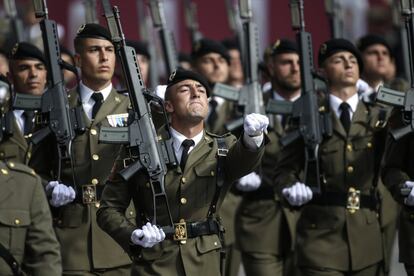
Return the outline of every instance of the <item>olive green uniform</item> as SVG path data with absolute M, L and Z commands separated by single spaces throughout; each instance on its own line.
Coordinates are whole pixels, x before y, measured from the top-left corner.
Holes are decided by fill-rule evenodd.
M 138 246 L 130 247 L 130 236 L 136 228 L 123 214 L 129 203 L 133 199 L 137 212 L 137 224 L 139 228 L 147 222 L 142 219 L 153 217 L 151 188 L 146 174 L 138 173 L 127 183 L 115 174 L 122 167 L 122 157 L 120 157 L 114 170 L 114 175 L 105 188 L 102 203 L 98 213 L 98 223 L 107 232 L 134 258 L 133 275 L 189 275 L 198 275 L 215 276 L 220 275 L 220 251 L 222 244 L 217 234 L 202 235 L 187 239 L 185 243 L 173 240 L 169 238 L 151 248 L 142 248 Z M 165 178 L 165 186 L 173 221 L 177 223 L 182 219 L 188 222 L 201 222 L 206 221 L 207 213 L 216 190 L 217 142 L 214 135 L 205 132 L 202 139 L 189 154 L 184 172 L 178 167 L 169 169 Z M 263 147 L 256 151 L 247 150 L 242 141 L 236 141 L 235 137 L 228 134 L 225 138 L 229 151 L 224 162 L 224 183 L 217 206 L 220 207 L 225 195 L 233 181 L 253 170 L 259 164 L 263 151 Z M 169 218 L 166 210 L 157 210 L 157 224 L 162 226 L 169 225 Z
M 269 130 L 269 135 L 270 142 L 266 145 L 260 171 L 262 182 L 258 190 L 244 193 L 243 199 L 236 216 L 236 235 L 237 245 L 242 252 L 243 265 L 247 275 L 294 275 L 292 259 L 292 252 L 294 248 L 296 231 L 296 223 L 299 212 L 280 199 L 278 194 L 274 190 L 273 179 L 281 148 L 278 140 L 283 136 L 284 131 L 279 119 L 275 116 L 269 114 L 269 118 L 272 126 Z M 267 100 L 273 92 L 265 94 Z
M 8 250 L 21 266 L 24 272 L 30 275 L 37 276 L 49 275 L 52 276 L 58 276 L 62 274 L 60 248 L 52 226 L 52 220 L 48 204 L 40 178 L 35 175 L 34 171 L 26 166 L 16 163 L 0 161 L 0 243 Z M 7 263 L 0 257 L 0 275 L 6 276 L 13 275 L 11 269 Z
M 76 179 L 76 198 L 73 202 L 59 208 L 53 208 L 55 231 L 61 244 L 63 268 L 64 272 L 68 274 L 77 271 L 93 271 L 128 266 L 131 262 L 128 256 L 117 243 L 97 226 L 96 219 L 96 211 L 99 207 L 99 203 L 84 204 L 82 191 L 82 185 L 91 185 L 96 186 L 99 200 L 99 190 L 102 190 L 120 148 L 118 144 L 98 144 L 98 139 L 100 128 L 110 126 L 107 116 L 111 114 L 121 114 L 127 112 L 129 101 L 127 97 L 112 90 L 100 108 L 94 120 L 90 121 L 84 112 L 83 113 L 87 128 L 84 134 L 76 136 L 72 144 L 74 168 Z M 33 150 L 32 167 L 46 179 L 52 179 L 51 171 L 60 161 L 55 159 L 54 147 L 55 143 L 49 139 Z M 65 184 L 73 183 L 71 166 L 69 162 L 64 162 L 62 170 L 61 181 Z M 78 94 L 72 90 L 69 95 L 69 103 L 72 107 L 78 104 Z M 128 268 L 123 272 L 118 272 L 118 275 L 129 275 Z M 127 216 L 134 217 L 134 210 L 128 210 Z
M 412 234 L 414 230 L 414 208 L 404 204 L 404 197 L 401 193 L 401 188 L 405 181 L 413 181 L 414 177 L 414 163 L 412 158 L 414 151 L 414 134 L 409 134 L 396 141 L 390 139 L 384 159 L 384 165 L 382 173 L 382 178 L 384 183 L 390 191 L 393 196 L 402 206 L 399 221 L 399 260 L 406 265 L 408 275 L 414 275 L 414 240 Z
M 30 155 L 28 142 L 25 137 L 20 130 L 13 113 L 13 121 L 12 128 L 13 132 L 12 136 L 5 138 L 0 144 L 0 159 L 26 164 L 30 160 Z
M 375 188 L 375 171 L 381 157 L 385 132 L 379 123 L 381 116 L 381 110 L 378 106 L 359 101 L 353 118 L 348 136 L 337 116 L 331 111 L 333 130 L 332 136 L 324 139 L 319 149 L 320 170 L 322 174 L 322 192 L 320 196 L 314 195 L 312 200 L 301 208 L 302 212 L 297 224 L 297 263 L 304 275 L 381 275 L 382 263 L 384 259 L 384 245 L 378 211 L 378 192 Z M 290 145 L 282 150 L 280 161 L 276 169 L 276 182 L 280 190 L 299 181 L 298 175 L 303 170 L 305 158 L 303 142 L 299 141 Z M 352 211 L 347 205 L 357 200 L 348 193 L 352 187 L 360 192 L 361 209 Z M 304 183 L 311 186 L 315 183 Z

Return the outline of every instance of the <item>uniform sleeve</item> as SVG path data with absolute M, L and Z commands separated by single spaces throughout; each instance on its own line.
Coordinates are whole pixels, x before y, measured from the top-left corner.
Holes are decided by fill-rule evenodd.
M 97 219 L 98 225 L 116 241 L 131 256 L 130 243 L 130 239 L 132 232 L 137 228 L 125 216 L 125 212 L 129 205 L 132 197 L 129 188 L 128 182 L 126 182 L 117 174 L 122 167 L 122 162 L 121 158 L 118 158 L 114 165 L 110 176 L 105 185 L 101 200 L 101 205 L 97 212 Z
M 397 201 L 403 204 L 404 198 L 401 194 L 400 190 L 405 181 L 411 180 L 407 172 L 407 164 L 409 164 L 408 159 L 408 155 L 412 150 L 409 146 L 409 139 L 413 139 L 413 135 L 406 135 L 406 136 L 397 141 L 396 141 L 391 138 L 388 139 L 383 161 L 382 178 L 384 184 L 388 189 L 396 201 Z
M 25 254 L 22 266 L 23 266 L 25 270 L 31 273 L 31 275 L 61 275 L 62 271 L 60 250 L 60 246 L 57 240 L 52 224 L 52 220 L 48 203 L 41 183 L 40 178 L 36 177 L 36 185 L 33 194 L 30 211 L 31 213 L 31 224 L 27 232 L 25 247 Z

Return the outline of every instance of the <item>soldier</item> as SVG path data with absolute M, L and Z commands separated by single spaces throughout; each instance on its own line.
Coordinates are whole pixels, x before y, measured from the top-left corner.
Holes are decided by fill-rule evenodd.
M 73 107 L 81 103 L 83 108 L 83 118 L 86 124 L 86 132 L 75 137 L 72 146 L 73 171 L 69 162 L 62 162 L 57 156 L 51 149 L 54 143 L 53 138 L 47 139 L 34 149 L 32 167 L 46 180 L 57 179 L 56 173 L 60 162 L 62 167 L 61 182 L 51 181 L 46 185 L 46 192 L 51 195 L 50 203 L 54 212 L 54 224 L 56 233 L 61 244 L 63 268 L 63 275 L 129 275 L 131 262 L 126 253 L 105 233 L 96 225 L 96 214 L 104 184 L 119 150 L 119 145 L 98 144 L 98 135 L 101 127 L 114 127 L 121 126 L 126 122 L 129 99 L 112 88 L 111 80 L 114 72 L 115 62 L 115 52 L 109 31 L 98 24 L 87 24 L 81 26 L 75 38 L 75 60 L 81 71 L 80 96 L 75 89 L 69 92 L 69 105 Z M 133 210 L 129 210 L 127 216 L 134 216 Z M 74 171 L 75 175 L 74 181 L 72 175 Z
M 41 96 L 45 89 L 47 81 L 47 72 L 45 58 L 42 52 L 35 46 L 26 42 L 16 43 L 9 56 L 9 63 L 10 71 L 8 75 L 9 80 L 12 84 L 14 93 L 18 93 L 30 95 Z M 0 148 L 0 157 L 15 162 L 26 163 L 30 160 L 31 153 L 29 149 L 29 144 L 27 139 L 33 131 L 35 112 L 31 110 L 25 110 L 17 109 L 13 111 L 14 118 L 12 129 L 15 130 L 10 138 L 1 143 Z
M 311 189 L 316 183 L 301 183 L 300 174 L 304 170 L 305 155 L 303 141 L 299 140 L 282 149 L 281 156 L 275 174 L 275 180 L 281 194 L 290 205 L 301 207 L 301 214 L 297 226 L 297 264 L 303 275 L 384 275 L 384 257 L 381 227 L 378 214 L 381 197 L 377 188 L 379 168 L 383 147 L 383 142 L 386 132 L 383 127 L 387 115 L 385 110 L 372 103 L 359 100 L 356 87 L 356 83 L 359 78 L 359 73 L 363 66 L 362 59 L 358 50 L 351 42 L 343 39 L 332 39 L 321 45 L 318 58 L 321 72 L 327 80 L 333 130 L 332 136 L 325 138 L 318 148 L 321 179 L 321 192 L 314 195 Z
M 265 152 L 262 163 L 260 174 L 252 173 L 242 178 L 237 185 L 238 190 L 246 191 L 236 217 L 236 242 L 242 253 L 243 266 L 247 275 L 263 276 L 268 275 L 293 275 L 291 255 L 294 248 L 295 226 L 297 215 L 294 209 L 279 198 L 278 194 L 274 192 L 273 183 L 274 169 L 278 161 L 280 149 L 279 140 L 284 134 L 284 127 L 287 120 L 281 116 L 268 115 L 272 126 L 269 132 L 270 143 L 266 145 Z M 300 95 L 300 70 L 298 50 L 296 43 L 284 39 L 276 41 L 272 48 L 270 60 L 267 65 L 268 71 L 271 76 L 272 90 L 264 94 L 265 101 L 272 99 L 284 101 L 295 101 Z
M 230 134 L 219 136 L 204 131 L 204 120 L 208 112 L 209 85 L 203 77 L 191 71 L 178 70 L 170 76 L 166 93 L 166 110 L 170 115 L 174 152 L 181 165 L 168 170 L 165 185 L 172 218 L 175 223 L 175 233 L 164 234 L 163 230 L 147 221 L 153 214 L 152 194 L 146 173 L 138 173 L 126 183 L 117 173 L 123 168 L 123 155 L 119 157 L 104 191 L 102 203 L 98 213 L 98 223 L 106 231 L 130 254 L 134 261 L 132 275 L 220 275 L 220 251 L 222 244 L 219 237 L 221 227 L 215 212 L 219 208 L 232 181 L 250 172 L 260 161 L 263 150 L 263 132 L 268 124 L 267 117 L 257 114 L 251 114 L 246 117 L 244 125 L 244 135 L 238 141 Z M 136 226 L 130 223 L 123 213 L 132 199 L 137 209 Z M 169 225 L 169 217 L 167 211 L 157 208 L 157 223 L 162 226 Z M 217 153 L 219 148 L 221 153 L 224 148 L 228 148 L 228 154 L 219 161 Z M 164 138 L 167 133 L 160 133 Z M 187 230 L 183 230 L 184 225 Z
M 145 84 L 148 85 L 149 77 L 149 69 L 151 56 L 148 50 L 148 46 L 146 43 L 139 41 L 135 41 L 129 40 L 126 42 L 128 46 L 130 46 L 134 48 L 136 53 L 137 59 L 139 65 L 142 78 Z
M 9 67 L 8 62 L 7 53 L 1 49 L 0 50 L 0 75 L 4 75 L 6 76 L 9 71 Z
M 226 83 L 234 87 L 241 88 L 244 84 L 244 77 L 242 64 L 240 47 L 238 42 L 237 39 L 231 38 L 232 39 L 227 39 L 222 41 L 222 44 L 227 48 L 230 58 L 229 73 L 229 77 Z

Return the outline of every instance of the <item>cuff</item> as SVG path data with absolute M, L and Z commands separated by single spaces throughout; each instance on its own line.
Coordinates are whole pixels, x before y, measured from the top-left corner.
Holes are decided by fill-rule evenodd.
M 244 144 L 248 149 L 253 150 L 257 150 L 262 145 L 264 138 L 264 134 L 262 133 L 261 135 L 255 136 L 251 136 L 247 135 L 244 131 L 243 136 L 243 140 Z

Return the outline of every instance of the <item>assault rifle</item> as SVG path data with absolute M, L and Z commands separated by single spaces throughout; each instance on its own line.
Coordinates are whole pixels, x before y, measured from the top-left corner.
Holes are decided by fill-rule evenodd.
M 48 80 L 48 87 L 41 97 L 17 93 L 15 97 L 13 107 L 19 109 L 40 110 L 40 115 L 37 117 L 40 125 L 45 126 L 34 133 L 31 139 L 32 144 L 37 144 L 52 133 L 55 137 L 59 162 L 56 174 L 57 180 L 60 181 L 61 171 L 61 164 L 66 161 L 70 161 L 73 173 L 73 186 L 75 183 L 72 155 L 72 142 L 77 134 L 85 132 L 85 126 L 82 117 L 82 106 L 70 109 L 67 94 L 65 88 L 61 66 L 67 68 L 67 65 L 61 60 L 57 28 L 56 22 L 48 19 L 48 12 L 45 0 L 33 0 L 35 14 L 37 18 L 41 19 L 40 24 L 46 60 L 46 64 Z
M 18 42 L 22 42 L 24 40 L 23 35 L 23 25 L 21 20 L 18 16 L 17 14 L 16 5 L 14 0 L 4 0 L 3 3 L 6 16 L 9 20 L 9 33 L 12 37 L 11 45 L 13 45 Z
M 198 41 L 202 39 L 203 37 L 202 33 L 200 32 L 199 27 L 197 16 L 197 4 L 193 2 L 190 0 L 184 0 L 183 3 L 184 4 L 185 20 L 186 26 L 189 32 L 190 32 L 190 36 L 192 44 L 193 45 Z
M 167 166 L 176 166 L 176 162 L 174 152 L 172 145 L 172 139 L 160 140 L 157 135 L 154 125 L 151 118 L 151 111 L 148 104 L 148 98 L 154 100 L 156 96 L 147 92 L 141 76 L 134 49 L 126 45 L 124 36 L 121 25 L 118 6 L 111 7 L 109 0 L 102 0 L 102 4 L 105 12 L 105 16 L 115 49 L 121 63 L 133 111 L 129 114 L 128 123 L 128 127 L 120 128 L 101 128 L 99 136 L 99 141 L 105 143 L 120 143 L 125 144 L 129 157 L 123 161 L 128 166 L 119 173 L 126 181 L 139 171 L 145 170 L 149 177 L 153 194 L 153 206 L 154 214 L 152 223 L 157 225 L 157 210 L 165 207 L 169 215 L 170 225 L 164 228 L 167 232 L 172 231 L 173 220 L 171 216 L 164 184 L 167 171 Z M 166 127 L 168 133 L 170 128 Z
M 166 25 L 165 15 L 164 11 L 163 0 L 149 0 L 150 9 L 153 21 L 153 25 L 156 30 L 158 30 L 163 51 L 166 68 L 166 75 L 169 76 L 178 66 L 178 56 L 176 51 L 174 39 L 173 35 Z
M 259 74 L 258 71 L 258 62 L 259 58 L 258 47 L 258 36 L 257 27 L 252 18 L 251 0 L 240 0 L 239 4 L 240 6 L 240 17 L 243 22 L 243 32 L 244 36 L 243 47 L 246 51 L 246 57 L 245 62 L 243 65 L 245 80 L 246 78 L 245 85 L 239 90 L 231 86 L 220 84 L 215 84 L 213 92 L 214 95 L 222 97 L 228 100 L 237 102 L 239 107 L 243 108 L 244 115 L 255 113 L 265 114 L 262 92 L 258 79 Z M 226 128 L 231 131 L 243 125 L 243 117 L 227 124 L 226 123 Z
M 390 130 L 392 137 L 396 140 L 414 131 L 414 59 L 413 55 L 414 39 L 414 0 L 401 0 L 401 14 L 404 19 L 407 37 L 407 44 L 410 69 L 410 87 L 408 91 L 404 92 L 398 91 L 381 86 L 378 91 L 376 100 L 379 102 L 401 108 L 403 115 L 403 121 L 406 125 L 399 129 Z
M 341 5 L 340 0 L 325 0 L 325 10 L 329 20 L 331 32 L 331 37 L 334 38 L 343 38 L 344 36 L 344 20 L 343 11 Z
M 410 69 L 410 55 L 408 47 L 408 38 L 406 29 L 402 17 L 399 2 L 394 0 L 392 3 L 392 7 L 393 23 L 395 30 L 399 34 L 401 48 L 400 49 L 402 53 L 400 57 L 401 59 L 396 61 L 403 65 L 402 75 L 409 83 L 411 82 Z
M 242 22 L 240 16 L 239 17 L 240 12 L 239 7 L 238 5 L 234 3 L 234 0 L 227 0 L 225 1 L 226 7 L 228 20 L 230 29 L 231 29 L 235 37 L 237 37 L 240 47 L 240 56 L 243 64 L 244 63 L 245 63 L 246 50 L 244 48 L 244 35 Z
M 4 141 L 4 140 L 13 135 L 13 121 L 15 120 L 12 109 L 11 102 L 10 97 L 11 99 L 11 87 L 5 76 L 1 75 L 0 78 L 0 91 L 1 95 L 0 104 L 0 142 Z
M 84 0 L 83 2 L 85 10 L 85 23 L 94 23 L 99 24 L 99 21 L 97 17 L 96 11 L 97 9 L 96 4 L 96 0 Z
M 153 35 L 151 23 L 151 19 L 149 15 L 146 11 L 147 11 L 147 7 L 145 5 L 144 0 L 137 0 L 137 11 L 139 23 L 139 29 L 140 39 L 148 43 L 149 44 L 148 49 L 151 58 L 149 62 L 150 62 L 149 69 L 149 86 L 154 90 L 159 83 L 159 77 L 157 59 L 157 51 L 156 42 Z

